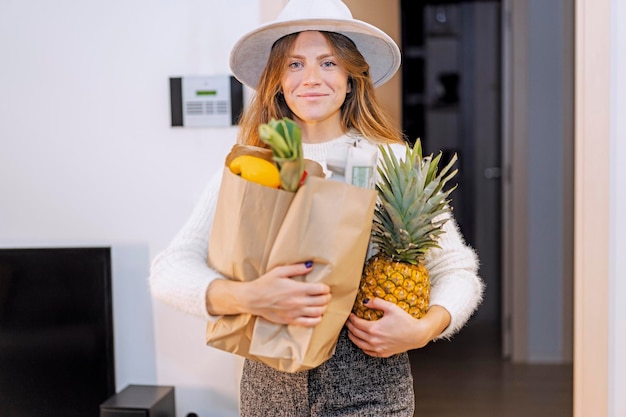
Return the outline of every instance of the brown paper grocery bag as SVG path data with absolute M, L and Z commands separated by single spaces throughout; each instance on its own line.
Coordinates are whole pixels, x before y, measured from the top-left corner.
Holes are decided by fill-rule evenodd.
M 315 267 L 306 277 L 306 281 L 315 282 L 320 281 L 330 285 L 333 298 L 321 323 L 314 328 L 278 325 L 261 318 L 256 319 L 250 349 L 250 353 L 266 362 L 271 361 L 279 368 L 289 371 L 299 367 L 315 367 L 333 355 L 338 335 L 352 308 L 360 280 L 370 235 L 375 196 L 373 191 L 338 182 L 312 178 L 297 192 L 274 243 L 268 261 L 268 269 L 287 263 L 294 259 L 300 260 L 313 259 Z
M 252 183 L 233 174 L 225 166 L 209 247 L 209 264 L 229 278 L 240 281 L 255 279 L 275 266 L 314 260 L 314 269 L 304 279 L 308 281 L 321 281 L 330 285 L 333 298 L 320 324 L 314 328 L 280 325 L 249 315 L 224 316 L 207 324 L 206 339 L 208 345 L 223 350 L 260 361 L 281 371 L 294 372 L 319 366 L 333 355 L 338 335 L 351 310 L 359 283 L 370 235 L 376 192 L 310 175 L 296 193 L 271 188 Z M 239 154 L 250 151 L 263 153 L 264 149 L 236 145 L 226 161 Z

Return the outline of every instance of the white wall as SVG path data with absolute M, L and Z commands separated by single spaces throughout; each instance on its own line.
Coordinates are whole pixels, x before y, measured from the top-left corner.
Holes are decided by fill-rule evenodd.
M 150 260 L 165 247 L 186 218 L 209 175 L 217 168 L 235 139 L 236 128 L 170 128 L 169 76 L 229 74 L 228 53 L 239 36 L 259 24 L 258 0 L 175 0 L 153 1 L 3 0 L 0 4 L 0 240 L 1 246 L 56 246 L 105 245 L 114 247 L 114 271 L 117 389 L 121 389 L 129 383 L 154 383 L 176 386 L 178 416 L 194 411 L 203 417 L 236 415 L 239 359 L 204 346 L 204 322 L 151 301 L 146 280 Z

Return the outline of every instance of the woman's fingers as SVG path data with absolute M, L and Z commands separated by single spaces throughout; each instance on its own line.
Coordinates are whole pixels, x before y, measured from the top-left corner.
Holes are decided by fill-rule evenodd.
M 314 294 L 306 294 L 303 298 L 303 305 L 310 307 L 324 307 L 324 312 L 330 301 L 331 301 L 332 297 L 330 293 L 322 293 L 320 294 L 316 293 Z
M 251 313 L 262 316 L 271 321 L 281 324 L 295 324 L 305 326 L 316 326 L 321 320 L 323 315 L 327 310 L 331 298 L 330 287 L 326 284 L 318 282 L 310 283 L 294 278 L 304 276 L 312 270 L 312 263 L 300 263 L 296 264 L 280 266 L 274 268 L 256 280 L 249 282 L 252 287 Z
M 357 323 L 355 321 L 360 319 L 353 313 L 351 313 L 347 322 L 346 323 L 348 330 L 358 338 L 360 339 L 364 339 L 367 337 L 367 333 L 363 330 L 359 328 Z
M 301 263 L 279 266 L 272 269 L 270 273 L 277 275 L 275 276 L 289 277 L 293 277 L 303 275 L 305 275 L 313 270 L 313 263 L 305 262 Z
M 292 278 L 300 276 L 303 276 L 312 271 L 313 267 L 312 268 L 313 263 L 304 262 L 296 264 L 280 266 L 274 268 L 267 273 L 277 278 Z M 299 282 L 300 286 L 295 287 L 300 289 L 304 295 L 312 296 L 321 295 L 330 295 L 330 287 L 326 284 L 319 282 Z M 330 298 L 323 298 L 321 302 L 328 302 Z
M 305 327 L 313 327 L 317 325 L 321 322 L 322 318 L 322 316 L 316 317 L 307 317 L 303 316 L 305 317 L 299 317 L 294 320 L 291 324 Z

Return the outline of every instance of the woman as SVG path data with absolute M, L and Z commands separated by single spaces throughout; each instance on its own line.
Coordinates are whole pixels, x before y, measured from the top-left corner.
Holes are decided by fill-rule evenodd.
M 379 29 L 354 19 L 340 0 L 290 0 L 277 20 L 245 35 L 234 47 L 231 57 L 231 68 L 238 79 L 257 91 L 240 122 L 239 142 L 264 147 L 258 136 L 258 125 L 274 118 L 291 117 L 301 126 L 304 156 L 325 166 L 333 146 L 347 138 L 394 144 L 400 156 L 404 151 L 404 139 L 375 99 L 374 87 L 387 81 L 399 68 L 400 55 L 397 45 Z M 381 299 L 372 299 L 367 306 L 384 311 L 384 317 L 374 323 L 351 315 L 341 333 L 334 356 L 317 368 L 295 373 L 284 373 L 252 360 L 245 360 L 241 384 L 241 416 L 412 416 L 414 407 L 413 384 L 407 351 L 423 347 L 432 340 L 449 338 L 463 326 L 480 303 L 483 287 L 477 272 L 477 259 L 472 249 L 465 245 L 453 220 L 445 223 L 446 232 L 439 242 L 442 249 L 432 253 L 427 260 L 432 282 L 431 305 L 426 315 L 418 321 L 398 307 Z M 260 316 L 275 323 L 314 326 L 320 322 L 332 295 L 329 287 L 322 283 L 304 283 L 289 279 L 311 271 L 311 263 L 279 266 L 250 282 L 236 282 L 225 279 L 207 265 L 208 242 L 220 181 L 219 172 L 208 186 L 192 216 L 167 249 L 154 260 L 150 280 L 153 293 L 157 298 L 210 320 L 218 316 L 245 313 Z

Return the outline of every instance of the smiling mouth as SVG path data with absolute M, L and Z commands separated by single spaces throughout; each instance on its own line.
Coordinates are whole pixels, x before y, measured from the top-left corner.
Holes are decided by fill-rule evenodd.
M 299 97 L 304 98 L 317 98 L 326 96 L 325 94 L 317 93 L 310 93 L 308 94 L 303 94 L 299 95 Z

